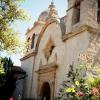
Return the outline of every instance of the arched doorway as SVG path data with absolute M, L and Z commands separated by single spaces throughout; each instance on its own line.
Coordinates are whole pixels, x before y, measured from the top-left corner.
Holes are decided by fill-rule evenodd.
M 40 92 L 41 98 L 41 100 L 50 100 L 51 98 L 51 91 L 50 86 L 48 82 L 45 82 L 42 87 L 41 90 L 41 94 Z

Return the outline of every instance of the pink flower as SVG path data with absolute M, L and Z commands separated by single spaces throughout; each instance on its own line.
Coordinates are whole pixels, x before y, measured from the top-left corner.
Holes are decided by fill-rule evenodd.
M 83 92 L 79 91 L 75 93 L 77 94 L 75 95 L 80 96 L 84 96 L 85 94 Z
M 14 100 L 12 96 L 11 95 L 10 100 Z
M 98 88 L 94 87 L 93 87 L 91 92 L 93 93 L 91 94 L 95 95 L 93 96 L 100 95 Z

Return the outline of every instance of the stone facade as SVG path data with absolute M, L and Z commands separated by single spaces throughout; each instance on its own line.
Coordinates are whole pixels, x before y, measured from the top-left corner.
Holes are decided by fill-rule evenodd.
M 49 9 L 41 13 L 38 19 L 39 20 L 35 22 L 33 27 L 27 31 L 26 35 L 26 39 L 30 39 L 30 45 L 35 45 L 33 46 L 29 46 L 28 51 L 25 56 L 21 59 L 22 64 L 22 68 L 27 71 L 28 76 L 25 81 L 24 84 L 24 89 L 23 98 L 31 98 L 40 100 L 44 100 L 45 97 L 50 99 L 47 100 L 55 100 L 58 94 L 62 82 L 66 79 L 66 75 L 68 71 L 70 65 L 74 63 L 76 67 L 80 62 L 79 59 L 79 54 L 84 52 L 88 49 L 90 42 L 91 44 L 91 39 L 95 37 L 97 33 L 98 24 L 97 19 L 98 8 L 98 4 L 97 0 L 68 0 L 68 6 L 67 15 L 61 18 L 58 15 L 58 13 L 56 8 L 53 2 L 51 4 L 48 8 Z M 34 38 L 32 38 L 32 37 L 35 33 Z

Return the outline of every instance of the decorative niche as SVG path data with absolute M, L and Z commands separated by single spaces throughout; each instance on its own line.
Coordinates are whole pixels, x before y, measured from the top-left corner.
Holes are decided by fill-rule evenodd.
M 55 47 L 51 38 L 50 38 L 45 47 L 43 50 L 44 51 L 44 55 L 47 61 L 48 61 L 49 57 L 51 56 L 52 52 Z

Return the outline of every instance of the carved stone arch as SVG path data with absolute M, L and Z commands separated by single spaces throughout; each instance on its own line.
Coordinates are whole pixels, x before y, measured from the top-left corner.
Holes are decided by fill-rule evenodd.
M 39 98 L 37 99 L 41 100 L 45 100 L 43 99 L 42 99 L 44 87 L 45 83 L 48 83 L 50 88 L 50 100 L 54 100 L 54 96 L 55 84 L 55 79 L 44 78 L 47 77 L 46 75 L 43 79 L 43 76 L 42 79 L 40 78 L 38 86 L 38 96 Z M 46 100 L 48 100 L 47 98 Z
M 42 37 L 43 37 L 45 31 L 50 24 L 55 23 L 60 24 L 60 21 L 57 19 L 51 19 L 49 20 L 48 20 L 42 29 L 37 40 L 35 51 L 38 52 L 38 48 Z

